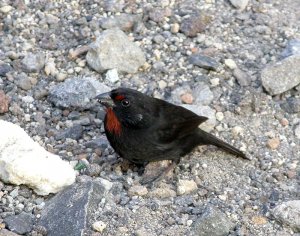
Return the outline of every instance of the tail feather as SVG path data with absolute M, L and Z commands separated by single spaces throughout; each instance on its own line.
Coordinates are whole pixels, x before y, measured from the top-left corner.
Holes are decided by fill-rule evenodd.
M 250 160 L 249 159 L 243 152 L 229 144 L 216 137 L 215 136 L 204 131 L 200 129 L 197 130 L 199 130 L 198 133 L 201 140 L 201 143 L 207 145 L 213 145 L 218 147 L 230 153 L 243 158 L 246 159 Z

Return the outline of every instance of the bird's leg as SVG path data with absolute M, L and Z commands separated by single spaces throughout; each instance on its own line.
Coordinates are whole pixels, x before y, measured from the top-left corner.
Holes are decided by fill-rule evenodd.
M 143 185 L 148 185 L 150 187 L 152 186 L 156 183 L 160 182 L 171 170 L 172 172 L 178 163 L 179 165 L 180 159 L 175 159 L 177 160 L 172 160 L 172 163 L 164 170 L 158 175 L 154 177 L 150 178 L 148 177 L 144 178 L 139 182 Z

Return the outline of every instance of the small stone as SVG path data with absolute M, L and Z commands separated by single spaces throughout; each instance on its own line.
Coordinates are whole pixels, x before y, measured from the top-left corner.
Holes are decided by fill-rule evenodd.
M 9 107 L 9 103 L 10 101 L 8 95 L 7 97 L 3 90 L 0 90 L 0 114 L 4 114 L 4 113 L 8 112 Z
M 1 6 L 0 11 L 5 14 L 10 12 L 13 8 L 12 6 L 8 5 L 2 7 Z
M 218 121 L 222 121 L 224 118 L 224 114 L 221 112 L 217 112 L 216 114 L 216 118 Z
M 33 221 L 33 215 L 28 213 L 23 212 L 18 215 L 15 215 L 9 216 L 4 219 L 5 224 L 6 224 L 8 229 L 18 234 L 22 234 L 29 233 L 33 228 L 34 219 Z
M 145 186 L 135 185 L 131 187 L 128 190 L 128 195 L 131 196 L 136 196 L 134 195 L 140 196 L 144 196 L 148 194 L 148 191 L 146 187 Z
M 200 14 L 195 14 L 190 17 L 183 20 L 180 27 L 180 31 L 184 33 L 187 36 L 192 37 L 196 37 L 198 33 L 199 33 L 203 32 L 206 28 L 208 24 L 211 20 L 212 19 L 208 16 Z
M 285 103 L 282 103 L 281 106 L 282 109 L 291 114 L 300 112 L 300 98 L 290 97 L 292 98 L 288 98 Z
M 107 226 L 106 223 L 105 223 L 102 221 L 98 221 L 94 222 L 92 226 L 95 231 L 100 232 L 100 233 L 104 231 L 104 230 Z
M 90 49 L 87 54 L 86 59 L 88 64 L 95 70 L 100 73 L 109 69 L 116 69 L 121 72 L 132 73 L 137 72 L 139 68 L 146 62 L 144 53 L 136 44 L 132 42 L 124 32 L 118 29 L 111 29 L 103 31 L 99 37 L 90 45 Z
M 131 14 L 127 14 L 123 13 L 119 15 L 114 15 L 113 17 L 103 18 L 100 20 L 100 24 L 101 28 L 105 29 L 109 29 L 118 28 L 123 31 L 132 31 L 134 27 L 134 25 L 138 23 L 140 20 L 140 16 Z
M 30 114 L 26 114 L 25 113 L 24 118 L 26 122 L 30 122 L 31 118 Z
M 171 32 L 174 33 L 174 34 L 179 32 L 180 26 L 178 23 L 175 23 L 171 25 Z
M 63 131 L 56 136 L 56 140 L 66 140 L 64 139 L 68 138 L 72 139 L 77 140 L 81 138 L 83 134 L 83 129 L 81 125 L 75 125 Z
M 261 75 L 262 85 L 267 91 L 270 95 L 275 95 L 283 93 L 300 84 L 300 55 L 295 55 L 286 58 L 274 64 L 268 65 L 262 70 Z
M 182 102 L 186 104 L 192 104 L 194 100 L 193 96 L 191 95 L 193 94 L 187 93 L 183 94 L 180 96 Z
M 254 224 L 259 225 L 263 225 L 268 223 L 268 222 L 267 218 L 266 218 L 262 216 L 253 216 L 251 220 Z
M 65 80 L 66 79 L 68 75 L 66 73 L 60 72 L 55 75 L 57 81 L 61 81 L 60 82 Z
M 51 89 L 49 93 L 48 99 L 58 107 L 69 108 L 69 107 L 84 108 L 84 109 L 89 108 L 93 105 L 94 97 L 99 94 L 110 91 L 111 89 L 105 85 L 99 82 L 96 78 L 88 77 L 77 77 L 73 78 L 70 78 L 63 82 L 58 84 Z
M 230 59 L 225 59 L 224 63 L 225 63 L 226 66 L 232 70 L 236 69 L 237 67 L 237 66 L 234 60 Z
M 233 75 L 237 80 L 240 86 L 249 86 L 251 81 L 249 75 L 245 72 L 241 70 L 238 68 L 236 68 L 235 70 L 234 68 Z
M 233 135 L 236 137 L 244 132 L 244 129 L 243 128 L 239 126 L 235 126 L 232 130 Z
M 280 144 L 280 139 L 278 138 L 271 138 L 273 139 L 269 139 L 267 143 L 268 148 L 272 149 L 273 150 L 277 149 Z
M 6 76 L 7 73 L 13 70 L 13 69 L 9 64 L 5 63 L 1 64 L 0 65 L 0 76 L 4 76 L 2 77 Z
M 210 57 L 199 54 L 195 54 L 197 55 L 191 55 L 189 58 L 189 62 L 192 64 L 208 70 L 214 70 L 214 71 L 218 70 L 219 66 L 220 66 L 218 62 L 212 58 Z
M 218 78 L 214 78 L 210 80 L 210 82 L 213 88 L 214 87 L 215 87 L 219 85 L 220 79 Z
M 176 192 L 172 189 L 171 190 L 171 186 L 167 184 L 161 184 L 160 187 L 156 188 L 152 191 L 149 194 L 150 197 L 165 198 L 175 197 L 176 196 Z
M 164 89 L 167 87 L 167 83 L 163 80 L 160 80 L 158 83 L 159 88 L 163 90 Z
M 291 200 L 293 201 L 288 201 L 281 204 L 277 206 L 273 209 L 272 213 L 276 220 L 286 225 L 287 225 L 296 232 L 300 233 L 300 220 L 299 222 L 300 216 L 300 200 Z
M 163 22 L 165 18 L 167 11 L 166 13 L 165 9 L 157 8 L 152 9 L 149 13 L 149 18 L 153 21 L 159 23 L 159 22 Z
M 204 82 L 197 82 L 196 86 L 194 87 L 192 92 L 193 96 L 195 99 L 195 103 L 198 104 L 205 105 L 209 105 L 212 101 L 214 99 L 214 95 L 210 89 L 210 87 Z
M 223 194 L 224 195 L 218 195 L 218 198 L 223 201 L 226 201 L 227 199 L 227 195 Z
M 242 11 L 247 7 L 248 3 L 249 0 L 230 0 L 230 1 L 233 6 L 241 11 Z
M 25 73 L 21 73 L 21 74 L 17 76 L 16 81 L 15 80 L 16 85 L 22 89 L 27 91 L 31 89 L 33 85 L 32 82 L 32 81 Z
M 300 138 L 300 125 L 297 125 L 294 131 L 295 135 L 299 140 Z
M 111 83 L 115 83 L 119 81 L 118 73 L 117 69 L 110 69 L 112 70 L 108 70 L 106 74 L 106 80 L 107 80 Z
M 45 57 L 43 53 L 28 53 L 23 59 L 21 62 L 23 68 L 25 72 L 34 73 L 38 72 L 44 67 L 45 63 Z
M 283 59 L 290 56 L 295 55 L 300 55 L 300 39 L 293 39 L 289 40 L 286 47 L 282 53 L 281 56 Z
M 289 125 L 289 121 L 285 118 L 282 118 L 280 121 L 280 122 L 282 126 L 286 126 Z
M 211 207 L 207 207 L 204 211 L 202 215 L 197 219 L 196 220 L 192 226 L 192 230 L 193 234 L 191 235 L 204 236 L 213 236 L 211 235 L 219 236 L 228 235 L 231 229 L 233 229 L 235 225 L 229 220 L 225 214 L 216 208 Z
M 177 184 L 177 194 L 180 195 L 192 193 L 193 191 L 197 190 L 197 185 L 195 181 L 191 180 L 179 180 Z

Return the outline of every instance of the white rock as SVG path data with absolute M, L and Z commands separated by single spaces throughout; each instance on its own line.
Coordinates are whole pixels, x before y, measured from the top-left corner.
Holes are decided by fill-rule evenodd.
M 249 0 L 230 0 L 231 4 L 236 8 L 241 10 L 241 11 L 243 10 L 247 7 L 248 3 Z
M 110 69 L 112 70 L 108 70 L 106 74 L 106 80 L 107 80 L 112 83 L 115 83 L 119 81 L 118 73 L 117 69 Z
M 92 226 L 94 230 L 100 232 L 104 232 L 102 231 L 106 228 L 106 224 L 104 222 L 100 221 L 95 221 L 97 222 L 94 222 Z
M 197 190 L 197 185 L 195 181 L 191 180 L 179 180 L 177 186 L 177 194 L 179 195 L 188 194 L 196 190 Z
M 233 70 L 237 68 L 237 66 L 234 60 L 230 59 L 225 59 L 225 61 L 224 61 L 226 66 L 231 69 Z
M 74 183 L 76 175 L 70 164 L 62 160 L 58 156 L 50 153 L 30 138 L 22 128 L 12 123 L 0 120 L 0 133 L 2 134 L 0 137 L 0 177 L 2 181 L 18 185 L 25 184 L 32 188 L 38 194 L 43 195 L 47 195 L 50 193 L 56 193 L 65 187 Z
M 10 12 L 13 8 L 12 6 L 8 5 L 1 7 L 0 10 L 2 13 L 6 13 Z

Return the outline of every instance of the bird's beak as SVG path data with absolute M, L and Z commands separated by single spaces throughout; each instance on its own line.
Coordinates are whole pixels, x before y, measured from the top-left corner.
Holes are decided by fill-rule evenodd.
M 95 99 L 97 99 L 98 102 L 106 107 L 113 107 L 115 106 L 114 102 L 110 96 L 110 92 L 106 92 L 108 93 L 103 93 L 96 96 Z

